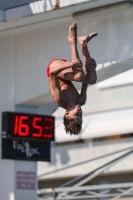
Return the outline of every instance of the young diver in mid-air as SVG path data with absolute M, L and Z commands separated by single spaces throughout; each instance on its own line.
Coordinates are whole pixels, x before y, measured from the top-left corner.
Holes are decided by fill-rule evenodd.
M 85 104 L 87 96 L 86 95 L 88 84 L 95 84 L 97 79 L 96 72 L 95 67 L 96 69 L 96 63 L 94 59 L 90 56 L 87 45 L 90 40 L 94 37 L 98 35 L 99 34 L 95 32 L 90 34 L 86 36 L 82 36 L 78 38 L 78 42 L 82 51 L 82 53 L 84 61 L 84 70 L 82 67 L 82 61 L 80 60 L 77 48 L 77 25 L 78 24 L 74 23 L 70 26 L 69 30 L 68 41 L 70 43 L 72 60 L 70 63 L 68 60 L 62 59 L 55 59 L 50 62 L 47 69 L 47 78 L 51 93 L 52 96 L 54 100 L 57 104 L 58 106 L 63 108 L 66 110 L 65 114 L 63 118 L 64 122 L 63 122 L 65 127 L 66 133 L 77 135 L 81 133 L 82 125 L 82 111 L 81 106 Z M 78 92 L 71 81 L 82 82 L 82 85 L 80 95 Z

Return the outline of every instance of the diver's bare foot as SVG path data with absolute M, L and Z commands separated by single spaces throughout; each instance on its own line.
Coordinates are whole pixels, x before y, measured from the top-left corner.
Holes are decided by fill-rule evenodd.
M 87 36 L 82 36 L 78 38 L 78 41 L 81 47 L 83 47 L 87 46 L 87 43 L 94 37 L 98 35 L 98 33 L 96 32 L 92 33 L 91 33 Z
M 71 43 L 77 42 L 77 24 L 74 22 L 69 28 L 68 42 Z

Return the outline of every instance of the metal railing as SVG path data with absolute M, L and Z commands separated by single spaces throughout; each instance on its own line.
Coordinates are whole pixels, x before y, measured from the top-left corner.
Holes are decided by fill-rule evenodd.
M 103 173 L 104 171 L 128 156 L 133 153 L 133 147 L 130 147 L 128 152 L 124 153 L 116 158 L 108 162 L 94 170 L 82 176 L 80 176 L 62 185 L 58 188 L 56 188 L 50 192 L 50 194 L 46 193 L 46 191 L 44 190 L 38 192 L 38 196 L 42 197 L 44 199 L 48 199 L 48 195 L 49 197 L 52 195 L 54 200 L 69 200 L 76 199 L 74 200 L 83 199 L 89 199 L 96 198 L 107 197 L 112 198 L 109 200 L 116 200 L 124 196 L 133 196 L 133 183 L 113 184 L 92 186 L 81 186 L 83 185 L 91 180 L 96 177 Z M 121 153 L 126 150 L 128 149 L 122 149 L 124 150 L 120 150 Z M 102 192 L 98 192 L 101 191 L 102 189 Z
M 123 153 L 121 152 L 126 151 L 132 149 L 133 147 L 129 147 L 127 148 L 121 149 L 117 151 L 115 151 L 111 153 L 106 154 L 96 157 L 95 157 L 91 159 L 86 160 L 78 163 L 76 163 L 72 165 L 68 165 L 65 167 L 61 168 L 51 171 L 50 171 L 46 173 L 44 173 L 38 176 L 38 178 L 41 178 L 51 174 L 59 172 L 67 169 L 72 168 L 77 166 L 82 165 L 86 163 L 87 163 L 97 160 L 108 157 L 109 156 L 114 155 L 118 153 Z

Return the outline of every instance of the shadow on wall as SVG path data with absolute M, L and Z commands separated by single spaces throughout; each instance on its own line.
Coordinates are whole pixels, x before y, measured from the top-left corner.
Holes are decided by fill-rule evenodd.
M 20 6 L 28 4 L 32 2 L 36 2 L 38 0 L 18 0 L 20 1 L 16 0 L 9 0 L 11 1 L 7 0 L 3 0 L 5 1 L 0 1 L 0 10 L 3 10 L 11 8 Z
M 56 2 L 56 0 L 26 0 L 22 2 L 22 0 L 20 1 L 16 1 L 20 3 L 17 3 L 13 0 L 12 0 L 10 4 L 9 3 L 3 4 L 2 5 L 0 1 L 0 10 L 6 10 L 6 15 L 5 13 L 6 19 L 7 20 L 12 20 L 17 18 L 21 18 L 23 17 L 32 15 L 40 13 L 51 10 L 59 8 Z M 15 16 L 14 14 L 15 11 Z
M 83 148 L 88 147 L 88 144 L 87 143 L 79 144 L 76 145 L 76 143 L 74 144 L 65 146 L 59 147 L 56 146 L 51 148 L 51 163 L 50 161 L 49 165 L 54 165 L 58 164 L 65 165 L 70 163 L 68 162 L 72 160 L 71 159 L 69 155 L 69 151 L 76 149 L 80 149 Z
M 69 149 L 63 148 L 53 147 L 51 150 L 51 163 L 48 164 L 51 165 L 56 165 L 58 163 L 62 163 L 60 164 L 64 165 L 68 164 L 70 159 L 69 156 L 68 152 L 66 151 Z

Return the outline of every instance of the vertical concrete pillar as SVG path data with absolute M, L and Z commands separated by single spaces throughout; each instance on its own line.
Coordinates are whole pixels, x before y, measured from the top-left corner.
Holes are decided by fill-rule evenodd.
M 33 200 L 37 200 L 37 175 L 36 177 L 37 170 L 37 166 L 36 162 L 17 161 L 9 160 L 4 160 L 0 158 L 0 199 L 3 200 L 27 200 L 31 199 Z M 15 36 L 9 36 L 5 37 L 5 36 L 0 38 L 0 130 L 1 128 L 1 113 L 4 111 L 14 111 L 15 109 L 15 97 L 16 81 L 15 83 L 16 77 L 16 47 Z M 28 188 L 28 187 L 24 189 L 21 181 L 25 180 L 19 178 L 23 177 L 27 175 L 28 176 L 27 181 L 33 181 L 34 187 L 30 188 Z M 0 149 L 0 155 L 1 153 L 1 147 Z M 0 139 L 1 141 L 1 136 Z

